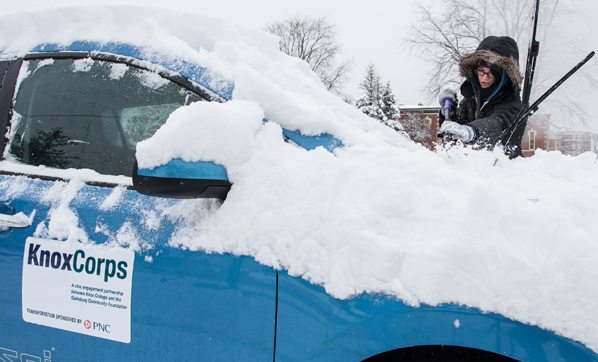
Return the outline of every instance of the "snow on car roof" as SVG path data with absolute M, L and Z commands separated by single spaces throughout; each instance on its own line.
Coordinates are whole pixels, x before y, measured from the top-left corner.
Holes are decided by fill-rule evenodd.
M 598 299 L 598 222 L 598 165 L 593 152 L 574 157 L 538 150 L 534 158 L 509 160 L 499 151 L 491 152 L 459 148 L 433 152 L 420 147 L 326 91 L 305 63 L 278 52 L 276 37 L 198 14 L 149 7 L 105 6 L 59 8 L 0 16 L 0 48 L 7 54 L 23 54 L 41 44 L 69 44 L 79 40 L 127 43 L 203 66 L 234 82 L 232 101 L 222 104 L 195 104 L 176 110 L 154 137 L 139 144 L 137 157 L 150 168 L 176 157 L 189 160 L 210 158 L 226 166 L 233 185 L 226 201 L 215 208 L 212 200 L 182 200 L 161 215 L 181 215 L 171 245 L 197 250 L 251 255 L 261 262 L 324 286 L 330 295 L 344 299 L 363 292 L 388 294 L 412 305 L 454 303 L 496 313 L 550 330 L 583 343 L 598 352 L 598 313 L 593 302 Z M 307 152 L 282 141 L 280 126 L 312 135 L 331 133 L 347 146 L 331 153 L 319 147 Z M 153 142 L 161 144 L 162 155 L 152 154 Z
M 287 56 L 278 50 L 278 38 L 258 30 L 244 28 L 223 20 L 195 13 L 151 7 L 128 5 L 115 6 L 63 7 L 2 15 L 0 50 L 7 55 L 19 55 L 33 50 L 62 48 L 71 49 L 73 44 L 99 45 L 97 50 L 111 49 L 114 44 L 137 48 L 134 55 L 155 62 L 173 70 L 180 70 L 184 64 L 201 66 L 211 72 L 213 84 L 210 88 L 230 99 L 225 89 L 224 94 L 218 91 L 234 82 L 234 98 L 256 101 L 264 108 L 266 118 L 290 130 L 298 130 L 307 135 L 331 133 L 350 142 L 358 140 L 364 143 L 363 136 L 350 132 L 349 123 L 359 131 L 364 123 L 369 124 L 369 131 L 385 135 L 394 142 L 401 142 L 397 137 L 376 123 L 369 122 L 365 116 L 352 107 L 342 107 L 343 101 L 327 92 L 305 62 Z

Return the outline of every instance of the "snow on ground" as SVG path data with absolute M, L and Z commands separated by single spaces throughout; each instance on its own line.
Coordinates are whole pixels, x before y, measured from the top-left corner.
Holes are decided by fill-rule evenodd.
M 228 198 L 220 207 L 208 208 L 210 201 L 183 200 L 167 211 L 181 220 L 170 245 L 211 252 L 227 252 L 254 256 L 258 261 L 322 285 L 334 297 L 347 298 L 362 292 L 385 292 L 412 304 L 457 303 L 499 313 L 522 322 L 534 324 L 581 342 L 598 352 L 598 283 L 598 192 L 598 165 L 595 153 L 572 157 L 540 150 L 534 158 L 509 160 L 498 152 L 478 152 L 461 148 L 431 152 L 416 145 L 328 93 L 304 63 L 279 53 L 275 37 L 200 15 L 153 8 L 106 6 L 90 8 L 65 8 L 6 15 L 0 19 L 0 49 L 17 55 L 43 42 L 68 44 L 78 38 L 103 42 L 124 41 L 151 49 L 163 49 L 179 58 L 213 68 L 224 77 L 235 82 L 232 102 L 221 104 L 199 103 L 177 110 L 153 138 L 138 144 L 138 160 L 146 167 L 158 166 L 177 156 L 189 161 L 211 159 L 226 166 L 233 186 Z M 282 141 L 281 126 L 313 135 L 328 131 L 342 140 L 345 147 L 332 154 L 320 148 L 309 152 Z

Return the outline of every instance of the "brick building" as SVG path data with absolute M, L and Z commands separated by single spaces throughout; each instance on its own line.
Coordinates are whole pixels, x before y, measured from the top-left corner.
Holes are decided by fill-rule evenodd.
M 440 110 L 440 106 L 424 106 L 420 104 L 416 106 L 410 106 L 400 105 L 399 108 L 400 114 L 399 121 L 412 140 L 423 145 L 432 151 L 436 145 L 440 144 L 439 139 L 437 136 L 439 128 L 438 114 Z
M 548 141 L 550 133 L 549 120 L 550 116 L 542 114 L 535 114 L 528 118 L 526 130 L 522 142 L 522 152 L 524 157 L 532 157 L 535 153 L 536 149 L 540 149 L 547 150 L 548 146 Z

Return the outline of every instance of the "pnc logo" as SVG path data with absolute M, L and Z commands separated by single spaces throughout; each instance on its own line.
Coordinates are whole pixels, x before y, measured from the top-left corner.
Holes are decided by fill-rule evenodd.
M 110 330 L 111 326 L 110 324 L 105 324 L 97 322 L 92 322 L 88 320 L 85 320 L 83 324 L 85 328 L 89 330 L 92 329 L 95 331 L 97 331 L 110 334 Z M 0 362 L 2 361 L 0 358 Z

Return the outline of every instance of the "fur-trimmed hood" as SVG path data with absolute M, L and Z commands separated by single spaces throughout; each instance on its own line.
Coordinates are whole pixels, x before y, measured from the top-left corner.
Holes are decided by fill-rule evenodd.
M 504 36 L 503 37 L 489 36 L 483 40 L 475 51 L 471 53 L 463 55 L 459 61 L 459 70 L 461 75 L 467 79 L 471 77 L 476 67 L 481 66 L 487 66 L 495 70 L 504 70 L 511 80 L 513 87 L 519 89 L 521 85 L 523 78 L 519 68 L 519 53 L 517 44 L 512 38 Z

